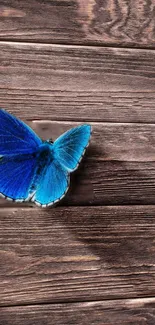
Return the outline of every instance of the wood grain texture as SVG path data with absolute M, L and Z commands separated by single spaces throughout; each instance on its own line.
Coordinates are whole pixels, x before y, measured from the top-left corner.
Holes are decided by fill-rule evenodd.
M 0 4 L 0 106 L 28 122 L 43 139 L 55 138 L 68 129 L 83 121 L 92 122 L 93 134 L 91 144 L 79 169 L 71 178 L 71 188 L 60 207 L 45 210 L 34 208 L 12 205 L 0 200 L 0 325 L 68 324 L 141 325 L 155 325 L 155 297 L 155 282 L 155 249 L 154 245 L 155 231 L 155 208 L 154 204 L 155 190 L 155 106 L 155 45 L 154 0 L 117 1 L 83 0 L 30 0 L 32 1 L 4 0 Z M 123 204 L 143 204 L 143 206 L 117 206 Z M 117 46 L 117 48 L 103 48 L 95 45 Z M 148 50 L 124 49 L 131 46 Z
M 79 169 L 71 175 L 71 180 L 70 189 L 65 198 L 61 203 L 63 205 L 99 205 L 144 204 L 154 204 L 155 196 L 155 124 L 143 124 L 99 123 L 91 123 L 92 127 L 92 136 L 89 148 L 87 150 L 84 158 L 80 165 Z M 44 139 L 52 138 L 54 140 L 61 134 L 70 128 L 78 125 L 79 123 L 61 122 L 36 121 L 28 124 Z M 0 204 L 11 206 L 13 204 L 1 198 Z
M 7 109 L 11 112 L 16 114 L 21 118 L 30 120 L 35 119 L 43 119 L 81 121 L 130 122 L 140 122 L 151 123 L 155 122 L 155 51 L 145 50 L 131 50 L 127 49 L 71 46 L 53 46 L 34 44 L 27 44 L 11 43 L 1 42 L 0 47 L 0 106 Z
M 7 308 L 2 307 L 0 310 L 0 317 L 1 325 L 32 325 L 36 324 L 40 325 L 44 324 L 49 325 L 87 325 L 85 324 L 101 325 L 154 325 L 155 317 L 155 298 L 146 298 L 144 299 L 130 299 L 115 301 L 114 300 L 106 301 L 92 302 L 80 303 L 60 304 L 32 306 L 33 305 L 22 307 L 11 307 Z
M 155 296 L 155 206 L 128 206 L 124 207 L 78 207 L 47 209 L 0 209 L 0 306 L 10 305 L 54 302 L 98 300 L 105 299 Z
M 26 1 L 10 0 L 9 1 L 3 0 L 0 5 L 0 37 L 2 40 L 7 39 L 55 43 L 66 43 L 91 44 L 98 44 L 102 45 L 109 44 L 113 45 L 130 46 L 154 47 L 155 43 L 155 28 L 154 15 L 155 5 L 154 0 L 148 0 L 142 1 L 138 0 L 132 1 L 128 1 L 122 0 L 118 1 L 112 0 L 107 1 L 95 0 L 58 0 L 52 1 L 44 0 L 30 0 Z

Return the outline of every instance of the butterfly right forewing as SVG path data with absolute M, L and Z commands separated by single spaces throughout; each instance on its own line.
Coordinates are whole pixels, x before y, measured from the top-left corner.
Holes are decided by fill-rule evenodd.
M 91 126 L 86 124 L 71 129 L 59 137 L 54 143 L 54 155 L 57 160 L 70 172 L 76 170 L 87 147 L 88 146 L 91 134 Z

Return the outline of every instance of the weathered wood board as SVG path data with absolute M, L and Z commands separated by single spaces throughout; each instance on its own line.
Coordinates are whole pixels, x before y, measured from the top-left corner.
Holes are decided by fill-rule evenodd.
M 0 105 L 21 118 L 31 120 L 36 119 L 82 121 L 121 122 L 130 122 L 155 123 L 155 50 L 141 50 L 109 48 L 70 46 L 10 43 L 0 42 Z
M 71 182 L 70 189 L 65 199 L 62 201 L 61 205 L 88 205 L 145 204 L 154 204 L 155 200 L 155 124 L 113 123 L 91 123 L 92 127 L 92 136 L 90 145 L 82 162 L 78 170 L 71 175 Z M 78 123 L 62 122 L 34 121 L 28 124 L 44 139 L 52 138 L 53 140 L 68 129 L 79 124 Z M 1 198 L 0 204 L 11 206 L 11 203 Z
M 1 324 L 14 325 L 32 325 L 36 324 L 40 325 L 44 324 L 49 325 L 56 325 L 54 324 L 66 325 L 70 324 L 79 325 L 91 324 L 96 325 L 141 325 L 145 324 L 150 325 L 154 325 L 155 315 L 155 298 L 144 298 L 142 299 L 132 299 L 103 301 L 93 302 L 75 303 L 65 304 L 32 305 L 28 306 L 8 307 L 0 309 L 1 314 L 0 315 Z
M 149 47 L 154 47 L 155 43 L 155 30 L 154 15 L 155 5 L 154 0 L 148 0 L 142 1 L 138 0 L 130 1 L 121 0 L 119 1 L 111 0 L 107 1 L 95 0 L 56 0 L 52 1 L 46 0 L 29 0 L 25 1 L 11 0 L 6 1 L 1 1 L 0 6 L 0 40 L 11 40 L 35 42 L 62 43 L 90 44 L 124 46 Z
M 59 302 L 83 301 L 120 298 L 147 297 L 155 295 L 155 256 L 154 252 L 155 224 L 155 206 L 132 206 L 118 207 L 78 207 L 58 208 L 45 210 L 37 208 L 33 209 L 0 209 L 0 306 Z
M 71 177 L 71 187 L 66 197 L 57 208 L 40 209 L 30 203 L 21 205 L 11 203 L 1 198 L 0 203 L 0 325 L 69 325 L 93 324 L 98 325 L 155 325 L 155 256 L 154 252 L 155 224 L 155 26 L 154 19 L 155 5 L 154 0 L 117 1 L 83 0 L 30 0 L 24 1 L 12 0 L 0 2 L 0 106 L 22 119 L 32 127 L 42 139 L 55 138 L 68 129 L 82 123 L 90 123 L 93 131 L 90 146 L 78 170 Z

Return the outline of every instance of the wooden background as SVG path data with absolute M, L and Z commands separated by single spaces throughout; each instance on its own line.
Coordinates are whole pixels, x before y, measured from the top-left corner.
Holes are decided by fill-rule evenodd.
M 0 204 L 0 325 L 87 325 L 155 325 L 155 319 L 155 0 L 149 0 L 28 0 L 1 0 L 0 5 L 0 106 L 27 122 L 44 140 L 50 137 L 54 139 L 66 130 L 83 122 L 89 122 L 93 129 L 91 144 L 78 170 L 71 176 L 71 189 L 59 207 L 43 210 L 31 204 L 14 204 L 1 199 Z

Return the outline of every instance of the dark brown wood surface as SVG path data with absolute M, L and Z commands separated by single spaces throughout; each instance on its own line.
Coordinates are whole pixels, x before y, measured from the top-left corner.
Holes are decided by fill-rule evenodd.
M 118 207 L 75 207 L 48 209 L 31 209 L 7 208 L 1 209 L 0 236 L 0 306 L 58 302 L 85 301 L 120 298 L 153 297 L 155 293 L 155 206 L 130 206 Z
M 0 4 L 0 40 L 10 40 L 38 42 L 59 43 L 95 44 L 104 45 L 108 44 L 112 45 L 148 47 L 155 47 L 155 28 L 154 17 L 155 5 L 154 0 L 148 0 L 142 1 L 138 0 L 130 1 L 121 0 L 119 1 L 111 0 L 107 1 L 95 0 L 57 0 L 53 1 L 45 0 L 29 0 L 25 1 L 11 0 L 3 0 Z
M 0 106 L 22 119 L 32 127 L 42 139 L 55 138 L 70 128 L 82 123 L 91 123 L 93 132 L 90 145 L 78 171 L 72 174 L 70 190 L 59 206 L 49 209 L 40 209 L 32 204 L 14 204 L 3 199 L 0 200 L 0 325 L 80 325 L 84 324 L 105 325 L 155 325 L 155 317 L 155 149 L 155 0 L 116 1 L 84 0 L 21 0 L 0 1 Z
M 130 122 L 155 123 L 155 94 L 154 90 L 155 80 L 155 51 L 151 50 L 141 50 L 110 48 L 70 46 L 28 44 L 0 42 L 0 78 L 1 82 L 0 93 L 0 105 L 12 113 L 25 120 L 41 119 L 81 121 Z
M 34 305 L 18 307 L 1 308 L 1 318 L 2 324 L 13 325 L 29 325 L 40 324 L 53 325 L 57 324 L 64 325 L 72 324 L 77 325 L 83 325 L 87 324 L 100 325 L 145 325 L 145 324 L 154 325 L 155 319 L 155 298 L 142 298 L 144 299 L 116 300 L 92 302 L 62 304 Z M 12 323 L 13 319 L 15 321 Z

